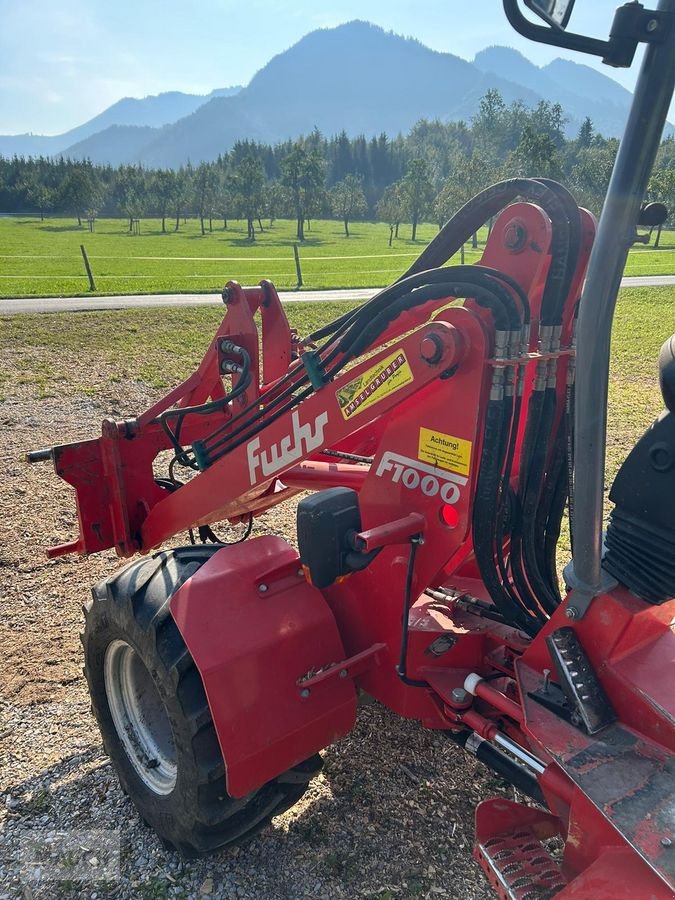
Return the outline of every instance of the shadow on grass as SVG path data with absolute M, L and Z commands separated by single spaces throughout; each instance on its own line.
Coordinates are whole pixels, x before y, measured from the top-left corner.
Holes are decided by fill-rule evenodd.
M 76 224 L 60 226 L 48 225 L 40 224 L 42 225 L 38 226 L 40 231 L 51 233 L 80 232 L 84 234 L 90 234 L 89 229 L 84 225 L 80 226 Z

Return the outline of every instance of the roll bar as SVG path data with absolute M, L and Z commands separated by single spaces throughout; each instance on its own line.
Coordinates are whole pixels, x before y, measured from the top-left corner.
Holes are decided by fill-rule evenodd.
M 639 3 L 628 3 L 618 9 L 610 40 L 605 42 L 530 23 L 518 8 L 518 0 L 503 0 L 509 22 L 522 34 L 534 40 L 600 55 L 611 65 L 622 65 L 621 53 L 626 60 L 628 41 L 634 41 L 631 60 L 638 42 L 648 43 L 637 82 L 629 116 L 614 167 L 602 212 L 580 305 L 577 336 L 575 427 L 574 519 L 572 525 L 574 557 L 568 572 L 575 599 L 570 615 L 581 614 L 594 595 L 602 590 L 602 538 L 607 412 L 611 332 L 616 301 L 628 253 L 635 239 L 640 209 L 652 170 L 675 87 L 675 0 L 659 0 L 656 11 L 645 10 Z M 626 11 L 630 13 L 636 29 L 632 37 L 621 31 L 627 24 Z

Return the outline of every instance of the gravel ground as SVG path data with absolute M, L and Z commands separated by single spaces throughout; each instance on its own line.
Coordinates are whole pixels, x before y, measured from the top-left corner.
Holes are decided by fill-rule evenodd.
M 121 564 L 111 552 L 89 559 L 46 560 L 41 548 L 74 536 L 75 517 L 71 491 L 45 466 L 28 467 L 22 460 L 24 450 L 94 435 L 104 414 L 125 415 L 145 409 L 156 395 L 142 383 L 124 382 L 91 396 L 71 390 L 64 398 L 34 399 L 34 386 L 20 384 L 0 406 L 0 647 L 0 899 L 53 897 L 126 898 L 376 898 L 439 897 L 479 900 L 493 896 L 471 856 L 474 806 L 484 797 L 498 793 L 512 796 L 512 790 L 439 735 L 394 717 L 376 703 L 362 708 L 354 733 L 325 751 L 325 768 L 298 806 L 274 820 L 271 827 L 244 846 L 198 861 L 186 862 L 163 848 L 153 832 L 144 826 L 119 787 L 92 719 L 81 669 L 81 607 L 91 585 Z M 272 511 L 255 530 L 290 534 L 294 508 Z M 94 362 L 89 384 L 110 383 L 110 372 Z M 77 367 L 81 361 L 64 359 L 64 365 Z

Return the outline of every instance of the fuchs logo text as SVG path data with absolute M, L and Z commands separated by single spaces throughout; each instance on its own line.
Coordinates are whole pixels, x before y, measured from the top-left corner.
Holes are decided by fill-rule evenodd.
M 467 478 L 395 453 L 388 451 L 382 457 L 376 469 L 377 476 L 390 478 L 395 485 L 401 483 L 406 489 L 415 490 L 419 489 L 427 497 L 434 497 L 439 495 L 446 504 L 456 504 L 460 497 L 460 488 L 467 484 Z
M 264 476 L 270 476 L 316 449 L 323 443 L 324 429 L 328 421 L 328 414 L 324 412 L 317 416 L 313 425 L 300 423 L 300 414 L 296 409 L 291 415 L 292 433 L 283 437 L 278 444 L 272 444 L 269 449 L 260 451 L 261 442 L 259 437 L 249 442 L 247 446 L 247 458 L 251 485 L 255 484 L 259 468 Z

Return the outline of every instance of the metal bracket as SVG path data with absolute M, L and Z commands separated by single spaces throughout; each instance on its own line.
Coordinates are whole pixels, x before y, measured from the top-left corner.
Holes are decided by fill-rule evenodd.
M 326 375 L 324 367 L 319 355 L 318 351 L 307 351 L 301 355 L 301 361 L 306 371 L 312 386 L 315 390 L 321 389 L 326 384 Z
M 601 569 L 601 583 L 597 589 L 592 588 L 578 579 L 574 567 L 574 559 L 563 569 L 563 577 L 569 591 L 565 604 L 565 615 L 567 619 L 576 620 L 583 618 L 591 604 L 595 596 L 611 591 L 618 585 L 618 581 Z

